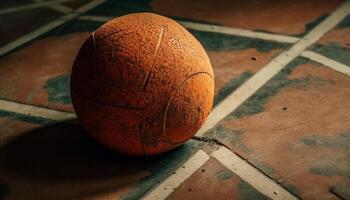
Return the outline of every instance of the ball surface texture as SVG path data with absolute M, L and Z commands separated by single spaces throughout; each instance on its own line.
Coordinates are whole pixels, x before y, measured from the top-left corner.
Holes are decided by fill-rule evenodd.
M 159 15 L 148 13 L 137 13 L 119 17 L 106 23 L 99 28 L 85 41 L 78 54 L 74 63 L 71 76 L 71 95 L 75 111 L 82 125 L 90 135 L 104 145 L 118 152 L 133 155 L 152 155 L 161 153 L 177 147 L 193 136 L 204 123 L 212 107 L 214 92 L 214 76 L 208 56 L 199 42 L 185 29 L 176 22 L 168 18 Z

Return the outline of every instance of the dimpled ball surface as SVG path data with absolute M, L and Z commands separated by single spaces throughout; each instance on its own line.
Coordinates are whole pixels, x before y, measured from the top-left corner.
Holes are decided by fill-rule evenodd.
M 90 135 L 104 145 L 118 152 L 133 155 L 152 155 L 161 153 L 177 147 L 193 136 L 204 123 L 212 107 L 214 92 L 214 85 L 213 72 L 207 54 L 199 42 L 185 29 L 173 20 L 159 15 L 148 13 L 138 13 L 119 17 L 106 23 L 96 30 L 86 41 L 81 48 L 77 56 L 72 70 L 71 81 L 71 95 L 75 111 L 81 123 Z

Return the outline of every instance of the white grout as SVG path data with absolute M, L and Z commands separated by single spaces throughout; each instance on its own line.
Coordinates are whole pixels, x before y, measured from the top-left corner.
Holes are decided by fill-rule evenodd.
M 69 13 L 73 11 L 73 9 L 67 6 L 62 5 L 58 4 L 56 5 L 46 6 L 49 8 L 65 14 Z
M 209 32 L 222 33 L 230 35 L 234 35 L 251 38 L 255 38 L 259 39 L 275 41 L 287 43 L 294 43 L 298 41 L 300 39 L 297 37 L 281 35 L 270 33 L 266 33 L 253 31 L 227 27 L 220 26 L 210 25 L 199 23 L 182 21 L 178 21 L 180 24 L 186 28 L 194 30 L 204 31 Z M 85 15 L 78 18 L 82 20 L 87 20 L 101 22 L 106 22 L 114 18 L 115 17 L 101 16 L 89 15 Z
M 17 6 L 5 9 L 0 10 L 0 15 L 3 14 L 15 12 L 25 10 L 35 9 L 41 7 L 50 6 L 48 5 L 53 5 L 70 1 L 73 1 L 71 0 L 52 0 L 54 1 L 49 1 L 34 3 L 26 5 Z
M 92 21 L 101 22 L 106 22 L 111 20 L 116 17 L 102 16 L 88 15 L 84 15 L 82 16 L 81 16 L 77 19 L 84 20 Z
M 40 36 L 57 27 L 63 24 L 67 21 L 72 19 L 78 16 L 78 14 L 76 13 L 70 13 L 72 14 L 68 14 L 59 18 L 34 31 L 24 35 L 13 41 L 5 45 L 0 48 L 0 56 L 1 56 L 24 44 Z
M 265 67 L 260 70 L 247 81 L 227 97 L 218 105 L 212 110 L 205 123 L 197 133 L 198 136 L 202 135 L 211 128 L 215 126 L 215 124 L 232 112 L 266 83 L 268 81 L 282 69 L 291 61 L 298 56 L 308 47 L 314 43 L 323 35 L 337 24 L 350 13 L 350 1 L 347 1 L 326 19 L 304 37 L 302 38 L 295 44 L 289 49 L 285 51 L 280 54 L 266 65 Z
M 198 136 L 202 135 L 207 131 L 215 126 L 219 121 L 232 112 L 260 88 L 269 80 L 287 65 L 291 61 L 298 56 L 308 47 L 318 40 L 323 35 L 337 24 L 350 13 L 350 0 L 344 3 L 324 21 L 302 38 L 290 48 L 275 58 L 240 87 L 227 97 L 217 106 L 213 109 L 204 125 L 197 133 Z M 223 147 L 212 155 L 215 157 L 227 167 L 234 170 L 230 164 L 237 162 L 240 162 L 240 176 L 246 181 L 251 184 L 261 192 L 266 195 L 274 199 L 297 199 L 293 195 L 277 184 L 272 180 L 249 165 L 246 161 L 237 159 L 236 155 Z M 155 196 L 151 199 L 164 199 L 171 193 L 167 192 L 165 196 Z M 183 179 L 177 180 L 176 185 L 180 185 L 187 178 Z M 255 176 L 259 177 L 260 181 L 255 184 Z M 171 176 L 160 185 L 168 182 L 173 177 Z M 249 171 L 255 169 L 253 176 L 249 175 L 254 171 Z M 280 193 L 280 195 L 272 196 L 276 193 Z M 272 194 L 270 190 L 276 190 Z M 155 190 L 160 190 L 158 186 Z M 152 194 L 153 190 L 149 193 Z
M 292 47 L 275 58 L 239 88 L 226 98 L 217 106 L 213 110 L 209 116 L 205 124 L 196 135 L 202 135 L 208 130 L 214 127 L 216 123 L 232 112 L 282 69 L 291 61 L 302 53 L 305 49 L 316 41 L 325 33 L 335 26 L 339 22 L 350 12 L 350 2 L 347 1 L 325 20 L 304 37 L 300 39 L 288 36 L 280 36 L 273 40 L 290 43 L 297 42 Z M 232 170 L 250 184 L 264 194 L 274 199 L 294 199 L 296 198 L 272 180 L 270 179 L 228 150 L 222 147 L 212 155 L 228 168 Z M 189 177 L 207 161 L 209 157 L 206 153 L 200 150 L 185 163 L 185 168 L 178 169 L 175 174 L 171 175 L 162 183 L 145 195 L 144 199 L 164 199 L 170 195 L 179 185 Z M 9 111 L 57 120 L 64 120 L 70 118 L 75 118 L 75 114 L 64 112 L 1 100 L 0 101 L 0 109 Z M 78 16 L 78 14 L 86 11 L 106 0 L 97 0 L 77 10 L 76 13 L 66 14 L 63 18 L 56 20 L 41 28 L 20 38 L 0 49 L 0 56 L 9 51 L 41 35 L 65 22 Z M 202 24 L 185 24 L 185 26 L 209 31 L 208 28 L 228 34 L 235 34 L 245 36 L 271 40 L 273 34 L 259 33 L 254 32 L 222 27 L 216 28 L 198 26 Z M 108 20 L 113 18 L 99 17 L 93 20 Z M 88 16 L 84 16 L 79 18 L 91 20 Z M 277 190 L 272 193 L 278 192 L 278 195 L 272 194 L 271 190 Z
M 297 198 L 282 187 L 280 185 L 263 174 L 254 167 L 238 156 L 226 148 L 221 146 L 220 149 L 212 153 L 212 156 L 218 160 L 222 164 L 227 168 L 240 177 L 249 184 L 263 194 L 272 199 L 281 200 L 293 200 Z
M 209 32 L 222 33 L 230 35 L 234 35 L 251 38 L 255 38 L 259 39 L 275 41 L 287 43 L 294 43 L 298 41 L 300 39 L 297 37 L 281 35 L 270 33 L 266 33 L 255 31 L 245 30 L 243 29 L 226 27 L 222 26 L 210 25 L 199 23 L 182 21 L 178 21 L 180 24 L 189 29 L 202 31 Z
M 11 112 L 13 112 L 21 114 L 35 117 L 39 117 L 47 119 L 59 121 L 71 119 L 76 118 L 76 116 L 74 113 L 70 113 L 41 107 L 30 105 L 20 103 L 4 100 L 0 100 L 0 110 Z
M 95 0 L 79 8 L 72 13 L 69 13 L 51 22 L 40 28 L 21 37 L 5 45 L 0 48 L 0 56 L 1 56 L 24 44 L 44 34 L 68 21 L 73 19 L 80 15 L 80 14 L 85 12 L 89 10 L 106 1 L 107 0 Z
M 163 182 L 161 183 L 143 197 L 140 199 L 147 200 L 158 200 L 167 198 L 181 183 L 189 177 L 197 170 L 208 161 L 210 157 L 204 151 L 200 150 L 190 158 L 183 166 L 178 169 Z
M 301 53 L 301 56 L 307 58 L 311 60 L 319 63 L 331 68 L 332 69 L 339 72 L 344 74 L 350 76 L 350 66 L 343 64 L 332 59 L 326 57 L 317 53 L 310 51 L 305 51 Z
M 59 4 L 54 4 L 52 5 L 48 5 L 44 7 L 46 7 L 53 10 L 66 14 L 73 11 L 73 9 L 67 6 L 66 6 Z M 31 0 L 34 1 L 36 3 L 40 3 L 46 1 L 44 0 Z
M 84 5 L 76 10 L 74 11 L 81 14 L 86 12 L 91 9 L 107 1 L 108 0 L 94 0 L 89 3 Z

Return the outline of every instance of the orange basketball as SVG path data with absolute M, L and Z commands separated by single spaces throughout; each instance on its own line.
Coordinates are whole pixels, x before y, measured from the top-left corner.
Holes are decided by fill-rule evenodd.
M 90 135 L 104 145 L 118 152 L 134 155 L 152 155 L 164 152 L 174 148 L 191 138 L 204 123 L 212 107 L 214 92 L 214 81 L 212 68 L 206 52 L 198 41 L 185 29 L 173 20 L 159 15 L 148 13 L 138 13 L 119 17 L 103 25 L 98 29 L 85 41 L 78 54 L 72 70 L 71 81 L 71 95 L 75 111 L 81 123 Z

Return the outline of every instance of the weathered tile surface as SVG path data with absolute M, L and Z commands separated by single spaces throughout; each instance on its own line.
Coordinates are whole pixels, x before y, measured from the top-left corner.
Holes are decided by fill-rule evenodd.
M 136 12 L 154 12 L 180 19 L 221 25 L 252 30 L 258 30 L 282 34 L 295 35 L 301 35 L 308 31 L 321 21 L 340 4 L 343 0 L 329 1 L 319 1 L 315 0 L 309 1 L 295 0 L 291 1 L 267 0 L 235 1 L 221 0 L 217 1 L 205 0 L 188 1 L 184 0 L 173 0 L 169 1 L 163 0 L 144 0 L 140 1 L 134 0 L 130 0 L 126 2 L 111 1 L 96 8 L 89 12 L 89 14 L 99 15 L 118 16 Z
M 210 136 L 217 138 L 268 175 L 278 181 L 290 191 L 304 199 L 324 199 L 349 198 L 350 154 L 350 120 L 350 78 L 323 66 L 298 57 L 246 102 L 209 132 Z M 63 122 L 56 124 L 51 120 L 0 110 L 0 177 L 0 198 L 15 199 L 138 199 L 150 189 L 163 180 L 200 148 L 204 144 L 192 140 L 171 152 L 153 157 L 141 158 L 121 156 L 107 150 L 89 138 L 77 123 Z M 129 0 L 125 1 L 109 1 L 91 10 L 86 14 L 108 16 L 119 16 L 135 12 L 156 12 L 175 19 L 290 35 L 302 36 L 326 18 L 343 1 L 304 1 L 300 0 L 286 1 L 268 0 L 248 1 L 199 1 Z M 76 54 L 85 38 L 103 23 L 74 19 L 13 51 L 0 59 L 0 98 L 45 107 L 73 112 L 69 95 L 69 74 Z M 213 66 L 215 75 L 215 105 L 236 89 L 291 44 L 281 43 L 215 33 L 189 30 L 201 42 L 207 51 Z M 168 199 L 262 199 L 267 198 L 224 167 L 216 159 L 211 159 L 175 190 Z M 6 44 L 25 34 L 30 32 L 63 15 L 49 8 L 40 8 L 0 15 L 0 46 Z M 309 49 L 342 63 L 350 66 L 349 53 L 350 46 L 349 29 L 349 16 Z M 26 0 L 0 2 L 0 9 L 31 3 Z M 62 4 L 75 9 L 88 2 L 75 0 Z
M 350 66 L 350 15 L 343 20 L 333 29 L 327 33 L 322 37 L 320 39 L 317 43 L 318 44 L 313 45 L 310 49 L 327 57 L 337 61 L 346 65 Z
M 0 60 L 0 65 L 4 66 L 0 70 L 4 77 L 0 82 L 0 98 L 8 99 L 25 103 L 69 111 L 73 111 L 69 94 L 69 76 L 75 56 L 84 40 L 88 37 L 89 33 L 99 27 L 103 23 L 97 22 L 74 20 L 54 30 L 37 40 Z M 207 51 L 212 63 L 215 75 L 215 105 L 237 88 L 289 45 L 280 43 L 214 33 L 195 31 L 191 31 L 203 45 Z
M 42 40 L 35 42 L 24 48 L 7 56 L 0 60 L 0 73 L 2 77 L 0 80 L 0 98 L 13 100 L 20 102 L 70 111 L 72 111 L 71 102 L 69 92 L 69 81 L 72 64 L 79 49 L 82 43 L 89 34 L 90 33 L 79 33 L 77 34 L 66 35 L 62 37 L 56 37 Z
M 261 89 L 219 124 L 210 134 L 218 138 L 263 171 L 286 186 L 291 191 L 306 199 L 314 198 L 335 199 L 334 195 L 330 193 L 329 189 L 340 181 L 348 180 L 350 173 L 349 141 L 350 137 L 350 109 L 350 78 L 323 66 L 298 58 L 291 63 L 287 68 L 276 76 Z
M 4 45 L 18 38 L 19 37 L 24 35 L 39 28 L 63 15 L 47 8 L 38 8 L 33 10 L 26 10 L 0 15 L 0 46 Z
M 212 158 L 193 174 L 174 191 L 167 199 L 176 200 L 206 199 L 211 200 L 223 199 L 238 200 L 261 199 L 259 200 L 270 199 L 262 194 L 231 171 L 226 168 L 221 164 L 214 158 Z
M 220 1 L 202 0 L 189 1 L 183 0 L 155 0 L 150 3 L 154 11 L 167 15 L 171 15 L 191 19 L 191 20 L 204 21 L 219 24 L 226 26 L 254 30 L 258 30 L 276 33 L 292 35 L 300 35 L 307 31 L 331 12 L 342 2 L 341 0 L 331 1 L 326 1 L 308 0 L 310 1 L 296 0 L 291 1 L 283 0 L 258 0 L 240 1 L 218 0 Z

